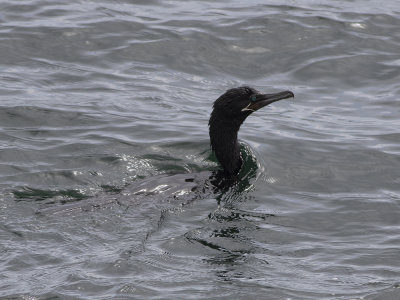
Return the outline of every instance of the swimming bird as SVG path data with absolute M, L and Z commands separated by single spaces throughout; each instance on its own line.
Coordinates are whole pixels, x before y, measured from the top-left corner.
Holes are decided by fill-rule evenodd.
M 212 193 L 226 192 L 238 180 L 237 175 L 241 168 L 243 163 L 237 136 L 241 125 L 249 115 L 261 108 L 279 100 L 294 97 L 293 91 L 286 91 L 270 94 L 263 94 L 253 88 L 245 86 L 229 89 L 214 102 L 213 109 L 209 121 L 209 133 L 211 146 L 224 171 L 209 172 L 205 171 L 199 173 L 179 174 L 163 174 L 134 182 L 124 188 L 124 193 L 113 195 L 102 193 L 90 198 L 56 207 L 38 209 L 37 214 L 45 213 L 49 214 L 66 212 L 70 213 L 77 209 L 85 211 L 114 204 L 122 205 L 126 202 L 127 208 L 132 202 L 139 203 L 148 203 L 143 198 L 151 197 L 158 199 L 160 203 L 170 203 L 178 199 L 182 204 L 189 203 Z M 243 191 L 249 184 L 248 176 L 239 180 Z M 182 195 L 183 199 L 179 200 L 175 195 Z
M 284 91 L 271 94 L 263 94 L 255 89 L 248 86 L 241 86 L 243 87 L 233 88 L 228 90 L 215 101 L 213 105 L 213 109 L 209 121 L 209 131 L 211 147 L 215 154 L 217 159 L 221 164 L 225 174 L 229 176 L 237 174 L 242 166 L 242 160 L 237 136 L 241 125 L 249 115 L 261 108 L 279 100 L 295 97 L 292 91 Z

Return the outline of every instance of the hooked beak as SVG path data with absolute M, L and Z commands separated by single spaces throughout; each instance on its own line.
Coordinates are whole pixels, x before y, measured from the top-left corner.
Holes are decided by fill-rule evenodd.
M 252 99 L 250 103 L 246 108 L 242 109 L 242 111 L 251 111 L 253 112 L 258 110 L 259 109 L 272 103 L 280 100 L 289 98 L 294 97 L 294 96 L 293 92 L 289 91 L 282 91 L 284 92 L 280 92 L 271 94 L 259 94 L 255 95 L 255 99 L 254 100 Z

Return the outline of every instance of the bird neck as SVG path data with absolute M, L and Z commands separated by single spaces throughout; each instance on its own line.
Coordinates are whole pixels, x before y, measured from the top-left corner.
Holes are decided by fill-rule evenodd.
M 243 121 L 239 120 L 224 119 L 218 116 L 213 112 L 210 119 L 209 124 L 209 130 L 211 146 L 218 160 L 221 164 L 225 172 L 230 175 L 236 174 L 240 170 L 242 163 L 242 159 L 240 153 L 240 149 L 239 144 L 237 138 L 238 132 Z

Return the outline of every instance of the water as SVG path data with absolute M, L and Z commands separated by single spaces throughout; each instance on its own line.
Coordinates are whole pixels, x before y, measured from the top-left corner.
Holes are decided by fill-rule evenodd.
M 7 299 L 204 299 L 400 299 L 400 102 L 400 7 L 398 1 L 212 1 L 56 1 L 25 0 L 0 2 L 0 297 Z M 211 192 L 206 174 L 218 168 L 209 148 L 207 123 L 213 101 L 227 89 L 247 83 L 265 92 L 291 89 L 297 97 L 271 105 L 251 116 L 241 128 L 242 153 L 247 156 L 243 182 L 227 190 Z M 192 193 L 190 184 L 174 187 L 175 183 L 188 176 L 200 177 L 204 185 Z

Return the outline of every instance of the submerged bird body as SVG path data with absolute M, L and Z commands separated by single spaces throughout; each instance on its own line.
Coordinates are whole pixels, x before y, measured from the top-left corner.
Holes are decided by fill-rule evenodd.
M 147 201 L 139 201 L 144 197 L 152 197 L 158 199 L 168 199 L 168 201 L 160 201 L 160 203 L 171 203 L 177 201 L 188 203 L 204 196 L 204 194 L 227 190 L 236 180 L 236 176 L 242 166 L 244 160 L 249 163 L 248 156 L 241 157 L 240 149 L 237 137 L 240 126 L 251 113 L 273 102 L 294 96 L 292 92 L 288 91 L 272 94 L 262 94 L 252 88 L 245 86 L 228 90 L 215 101 L 209 121 L 209 130 L 211 146 L 223 168 L 223 172 L 206 172 L 187 174 L 161 175 L 136 181 L 124 189 L 124 193 L 113 195 L 106 193 L 100 193 L 94 197 L 64 205 L 50 208 L 39 209 L 36 213 L 70 213 L 75 210 L 85 211 L 109 205 L 130 205 L 133 201 L 147 203 Z M 243 190 L 249 185 L 249 177 L 241 179 L 239 187 Z M 169 210 L 163 209 L 164 212 Z
M 290 91 L 286 91 L 273 94 L 262 94 L 256 90 L 247 86 L 234 88 L 227 91 L 214 102 L 213 109 L 209 121 L 209 131 L 211 147 L 227 175 L 234 175 L 240 170 L 242 163 L 237 135 L 241 125 L 250 114 L 255 111 L 278 100 L 294 97 L 294 94 Z

